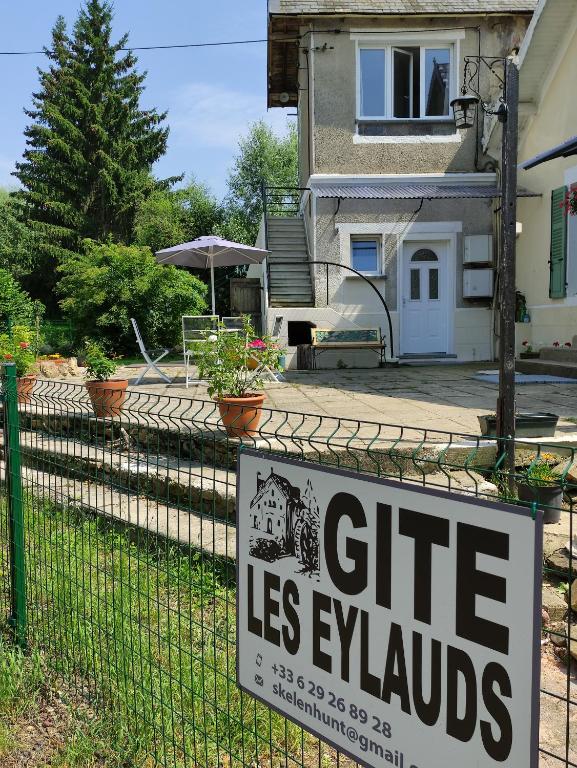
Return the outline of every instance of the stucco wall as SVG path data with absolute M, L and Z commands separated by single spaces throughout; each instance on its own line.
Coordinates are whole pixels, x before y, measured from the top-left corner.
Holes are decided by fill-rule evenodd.
M 549 161 L 529 170 L 519 172 L 519 183 L 542 194 L 541 198 L 518 200 L 518 217 L 524 229 L 518 240 L 517 259 L 517 286 L 526 296 L 531 318 L 531 340 L 536 345 L 551 344 L 553 340 L 569 341 L 577 331 L 577 216 L 568 219 L 568 296 L 563 299 L 549 299 L 549 276 L 551 191 L 565 184 L 566 172 L 575 169 L 570 175 L 572 181 L 577 181 L 577 157 Z M 521 162 L 564 141 L 577 133 L 577 100 L 575 96 L 575 64 L 577 60 L 577 32 L 572 38 L 555 71 L 550 72 L 537 106 L 537 111 L 528 124 L 521 141 L 519 156 Z
M 341 254 L 338 225 L 343 224 L 373 224 L 388 223 L 395 224 L 401 236 L 412 223 L 435 222 L 462 222 L 462 232 L 457 234 L 456 285 L 456 307 L 470 307 L 471 303 L 462 299 L 463 239 L 464 235 L 483 234 L 493 234 L 492 201 L 480 199 L 470 200 L 425 200 L 419 214 L 413 216 L 421 201 L 349 200 L 343 200 L 335 217 L 336 201 L 321 199 L 317 203 L 316 246 L 316 259 L 346 263 L 347 254 Z M 329 268 L 329 290 L 330 306 L 353 304 L 357 305 L 364 304 L 368 309 L 379 306 L 378 298 L 371 295 L 371 289 L 364 285 L 360 277 L 344 277 L 342 269 Z M 393 235 L 385 240 L 385 270 L 386 280 L 375 279 L 376 286 L 385 294 L 390 309 L 397 310 L 397 238 Z M 315 292 L 318 306 L 326 305 L 326 268 L 317 266 L 315 278 Z
M 312 128 L 314 144 L 313 173 L 349 173 L 360 174 L 383 173 L 458 172 L 475 170 L 476 129 L 458 132 L 449 123 L 450 135 L 443 141 L 416 143 L 384 143 L 372 137 L 365 143 L 358 143 L 363 138 L 356 136 L 356 82 L 355 41 L 351 39 L 349 29 L 381 31 L 467 27 L 464 39 L 460 41 L 460 68 L 456 79 L 460 87 L 462 77 L 462 57 L 477 54 L 479 42 L 476 26 L 481 28 L 480 48 L 495 55 L 507 52 L 522 39 L 527 23 L 526 16 L 454 19 L 420 19 L 415 27 L 415 21 L 389 18 L 345 19 L 333 20 L 315 19 L 315 34 L 311 39 L 310 68 L 301 68 L 301 109 L 310 86 L 314 101 L 314 118 Z M 495 82 L 486 71 L 482 71 L 480 89 L 485 95 L 494 89 Z M 442 130 L 430 123 L 408 128 L 403 133 L 421 132 L 426 135 Z M 305 174 L 305 165 L 309 164 L 305 153 L 302 157 L 301 179 Z M 389 134 L 398 133 L 398 124 L 390 124 Z M 477 165 L 482 168 L 488 158 L 480 155 Z M 326 32 L 336 26 L 343 31 L 339 34 Z
M 493 233 L 492 200 L 444 200 L 424 201 L 421 211 L 414 217 L 419 201 L 343 200 L 336 216 L 336 200 L 317 200 L 316 235 L 316 259 L 349 264 L 348 242 L 350 226 L 359 225 L 358 232 L 370 233 L 372 224 L 376 233 L 380 224 L 395 224 L 395 233 L 384 236 L 385 277 L 372 280 L 384 296 L 392 315 L 396 350 L 399 350 L 398 289 L 398 256 L 399 240 L 415 224 L 426 229 L 425 223 L 450 222 L 460 224 L 462 231 L 456 233 L 456 247 L 455 304 L 451 307 L 454 336 L 453 350 L 462 360 L 489 359 L 491 339 L 490 302 L 465 300 L 462 295 L 463 269 L 463 238 L 467 235 Z M 385 331 L 387 327 L 382 305 L 370 287 L 361 279 L 331 266 L 328 270 L 329 306 L 364 327 L 380 327 Z M 327 305 L 327 268 L 320 266 L 315 268 L 315 294 L 317 307 Z M 343 225 L 347 234 L 343 235 L 339 225 Z

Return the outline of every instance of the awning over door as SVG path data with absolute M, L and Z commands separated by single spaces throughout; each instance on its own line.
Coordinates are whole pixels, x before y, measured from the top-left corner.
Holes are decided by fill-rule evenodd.
M 409 199 L 477 199 L 496 198 L 501 197 L 501 189 L 493 185 L 414 183 L 396 182 L 394 183 L 373 183 L 369 185 L 349 183 L 343 184 L 320 184 L 311 186 L 313 192 L 319 198 L 354 199 L 388 199 L 392 200 Z M 519 187 L 517 197 L 537 197 L 541 195 Z

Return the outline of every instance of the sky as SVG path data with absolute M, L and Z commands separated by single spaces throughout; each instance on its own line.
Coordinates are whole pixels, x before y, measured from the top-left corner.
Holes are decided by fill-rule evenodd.
M 291 110 L 266 110 L 266 43 L 248 45 L 194 49 L 138 52 L 138 68 L 149 72 L 141 105 L 167 111 L 170 130 L 167 154 L 155 165 L 154 172 L 162 178 L 183 173 L 207 184 L 220 199 L 226 192 L 226 178 L 233 161 L 239 137 L 246 134 L 250 123 L 260 119 L 266 120 L 277 133 L 285 133 Z M 125 32 L 129 32 L 129 43 L 138 46 L 266 38 L 266 0 L 116 0 L 114 21 L 115 39 Z M 16 188 L 18 181 L 10 175 L 25 147 L 23 131 L 28 121 L 22 110 L 31 104 L 31 96 L 38 83 L 37 67 L 46 66 L 45 56 L 0 56 L 0 186 Z M 39 50 L 50 41 L 50 31 L 59 13 L 72 25 L 82 4 L 80 0 L 0 0 L 0 51 Z

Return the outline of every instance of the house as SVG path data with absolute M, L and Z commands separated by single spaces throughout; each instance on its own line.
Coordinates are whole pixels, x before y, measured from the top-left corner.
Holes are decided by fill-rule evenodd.
M 251 525 L 252 529 L 259 532 L 259 537 L 274 540 L 283 549 L 289 550 L 292 546 L 294 526 L 302 505 L 300 497 L 300 489 L 294 487 L 283 477 L 271 471 L 269 477 L 265 480 L 261 478 L 259 473 L 257 477 L 257 492 L 250 505 Z
M 316 571 L 318 567 L 318 533 L 320 517 L 319 505 L 309 478 L 303 492 L 271 468 L 268 478 L 264 479 L 257 473 L 257 491 L 250 505 L 250 526 L 254 532 L 251 538 L 251 555 L 265 559 L 276 559 L 281 556 L 294 555 L 306 571 Z
M 493 269 L 496 257 L 498 164 L 482 147 L 483 117 L 479 114 L 476 129 L 456 130 L 450 103 L 462 87 L 465 55 L 506 56 L 521 45 L 537 0 L 344 0 L 269 0 L 268 107 L 294 107 L 298 116 L 300 189 L 268 191 L 259 242 L 271 251 L 266 273 L 262 275 L 268 328 L 280 327 L 280 339 L 288 346 L 287 365 L 296 365 L 296 345 L 310 343 L 312 327 L 328 329 L 380 328 L 388 346 L 387 355 L 408 362 L 423 360 L 488 360 L 494 357 Z M 366 350 L 330 351 L 321 358 L 325 367 L 335 367 L 342 356 L 349 365 L 375 365 L 375 356 Z M 467 71 L 478 91 L 497 99 L 500 84 L 485 67 Z M 383 296 L 392 318 L 392 340 L 378 295 L 366 283 L 367 278 Z
M 570 146 L 532 162 L 531 158 L 566 142 L 577 134 L 577 100 L 575 96 L 575 74 L 577 70 L 577 3 L 564 0 L 540 0 L 519 53 L 521 113 L 519 143 L 519 182 L 541 195 L 534 201 L 519 200 L 517 217 L 523 228 L 517 242 L 517 287 L 525 296 L 530 323 L 517 328 L 518 346 L 526 339 L 535 349 L 550 346 L 558 340 L 562 348 L 566 342 L 572 343 L 577 332 L 577 215 L 568 215 L 563 205 L 567 193 L 577 189 L 577 145 L 570 155 Z

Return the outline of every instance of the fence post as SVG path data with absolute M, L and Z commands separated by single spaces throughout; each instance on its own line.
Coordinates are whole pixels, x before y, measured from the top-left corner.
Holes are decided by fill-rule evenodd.
M 27 640 L 25 551 L 20 439 L 16 373 L 14 362 L 3 366 L 2 406 L 3 410 L 4 437 L 9 533 L 9 545 L 11 576 L 11 613 L 9 621 L 13 629 L 16 643 L 25 649 Z

